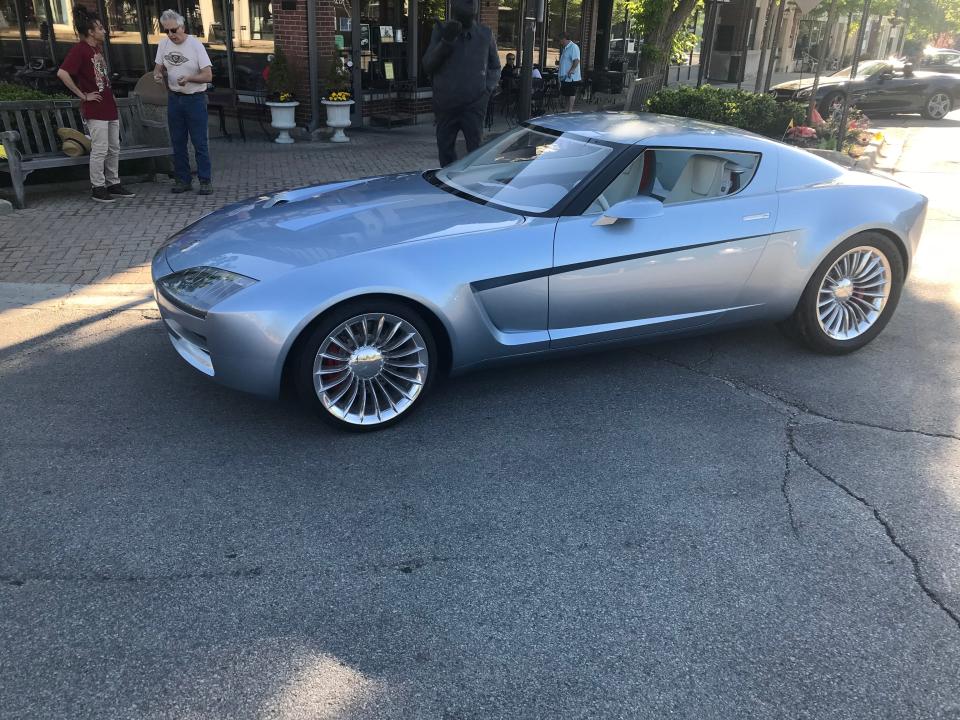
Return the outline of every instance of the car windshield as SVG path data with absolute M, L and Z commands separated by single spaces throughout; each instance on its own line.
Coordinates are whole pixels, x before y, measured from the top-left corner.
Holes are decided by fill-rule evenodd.
M 545 213 L 569 195 L 574 188 L 605 162 L 614 150 L 611 145 L 568 133 L 559 134 L 523 127 L 510 132 L 435 173 L 435 179 L 445 186 L 485 202 L 490 202 L 521 213 Z
M 895 68 L 888 62 L 875 60 L 862 63 L 858 67 L 856 77 L 860 79 L 870 77 L 886 69 L 891 71 Z M 833 73 L 832 77 L 850 78 L 852 67 L 848 67 Z

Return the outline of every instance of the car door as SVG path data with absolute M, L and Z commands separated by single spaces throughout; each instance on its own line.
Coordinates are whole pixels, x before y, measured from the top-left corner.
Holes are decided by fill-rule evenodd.
M 852 103 L 857 107 L 865 112 L 876 111 L 892 111 L 898 109 L 903 101 L 897 97 L 899 88 L 891 66 L 884 66 L 858 83 L 852 97 Z
M 925 92 L 930 81 L 911 72 L 896 71 L 887 81 L 888 109 L 892 111 L 908 112 L 915 111 L 919 108 L 925 96 Z
M 650 148 L 638 160 L 646 168 L 638 185 L 618 177 L 582 216 L 559 218 L 554 241 L 554 266 L 549 281 L 549 330 L 551 347 L 563 347 L 678 330 L 710 324 L 735 307 L 776 223 L 777 199 L 774 188 L 777 169 L 777 155 L 696 149 Z M 640 193 L 664 200 L 662 216 L 603 224 L 602 207 Z M 718 159 L 722 164 L 721 177 L 729 173 L 729 184 L 710 188 L 690 186 L 690 166 L 712 162 L 701 157 Z M 638 174 L 634 164 L 624 172 Z M 690 189 L 707 190 L 700 197 Z

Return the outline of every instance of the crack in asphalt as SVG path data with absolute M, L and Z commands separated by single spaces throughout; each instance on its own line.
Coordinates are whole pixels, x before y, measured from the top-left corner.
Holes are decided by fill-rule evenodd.
M 776 393 L 752 384 L 711 373 L 701 368 L 702 363 L 693 366 L 662 356 L 648 355 L 656 360 L 675 366 L 724 384 L 738 392 L 771 405 L 782 411 L 790 411 L 785 426 L 787 445 L 784 461 L 785 465 L 781 488 L 781 492 L 786 502 L 789 521 L 794 534 L 799 537 L 799 527 L 795 519 L 792 502 L 789 497 L 790 456 L 794 455 L 809 468 L 868 509 L 879 524 L 892 544 L 911 564 L 914 581 L 926 596 L 960 628 L 960 616 L 947 605 L 925 582 L 918 559 L 910 553 L 896 534 L 893 527 L 867 499 L 857 494 L 846 485 L 816 466 L 797 446 L 795 434 L 799 427 L 798 419 L 803 414 L 838 423 L 896 432 L 908 432 L 935 438 L 960 440 L 957 436 L 936 434 L 913 430 L 898 430 L 872 424 L 833 418 L 806 408 L 801 404 L 787 400 Z
M 789 495 L 789 482 L 791 471 L 790 462 L 792 451 L 793 453 L 791 438 L 793 432 L 796 428 L 795 415 L 787 423 L 785 427 L 785 433 L 787 441 L 787 446 L 784 453 L 784 471 L 781 486 L 781 493 L 786 504 L 789 522 L 793 533 L 795 537 L 799 537 L 799 525 L 796 519 L 792 502 Z
M 836 416 L 811 408 L 800 401 L 786 397 L 778 392 L 760 385 L 710 372 L 701 367 L 718 355 L 715 351 L 708 359 L 693 365 L 685 363 L 666 357 L 647 353 L 647 356 L 655 360 L 681 368 L 724 384 L 749 396 L 775 406 L 782 406 L 781 411 L 791 415 L 801 414 L 841 424 L 902 434 L 914 434 L 930 438 L 951 440 L 960 442 L 960 435 L 884 425 L 858 420 L 852 420 Z M 769 400 L 757 397 L 749 391 L 763 395 Z
M 805 465 L 865 507 L 871 512 L 876 521 L 880 524 L 891 543 L 911 563 L 915 582 L 929 599 L 953 621 L 960 630 L 960 616 L 947 606 L 934 590 L 927 585 L 924 579 L 919 561 L 904 545 L 897 536 L 892 526 L 867 499 L 859 495 L 843 483 L 824 471 L 813 463 L 797 446 L 793 428 L 788 431 L 788 437 L 792 451 Z

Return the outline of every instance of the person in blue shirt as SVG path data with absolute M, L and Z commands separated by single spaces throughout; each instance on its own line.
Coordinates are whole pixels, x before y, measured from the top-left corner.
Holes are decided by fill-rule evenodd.
M 577 44 L 572 41 L 568 33 L 564 32 L 560 34 L 561 53 L 559 60 L 558 76 L 560 83 L 560 95 L 566 99 L 567 105 L 566 112 L 573 112 L 575 100 L 581 81 L 580 58 L 580 49 Z

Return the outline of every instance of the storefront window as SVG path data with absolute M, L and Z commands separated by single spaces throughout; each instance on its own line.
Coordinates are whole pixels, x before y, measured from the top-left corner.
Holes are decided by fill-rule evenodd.
M 21 65 L 23 61 L 23 50 L 20 43 L 20 36 L 19 21 L 17 10 L 16 0 L 0 0 L 0 62 Z
M 505 64 L 505 57 L 509 52 L 517 57 L 517 64 L 519 64 L 520 36 L 522 29 L 520 18 L 520 0 L 501 0 L 498 8 L 497 37 L 497 43 L 501 64 Z
M 232 2 L 233 13 L 229 23 L 234 51 L 233 65 L 234 87 L 238 90 L 258 90 L 264 87 L 264 71 L 268 63 L 268 55 L 274 53 L 272 3 L 262 0 L 250 0 L 246 2 Z M 152 0 L 147 8 L 146 17 L 151 61 L 155 56 L 158 43 L 162 37 L 159 18 L 163 11 L 171 6 L 183 15 L 187 32 L 194 35 L 203 42 L 212 63 L 213 83 L 218 88 L 230 88 L 229 64 L 227 60 L 227 38 L 228 26 L 224 14 L 224 3 L 220 0 L 181 0 L 175 3 L 170 0 Z
M 119 75 L 127 84 L 132 83 L 145 72 L 143 55 L 136 3 L 132 0 L 105 0 L 106 14 L 106 24 L 109 29 L 110 57 L 111 71 Z M 154 56 L 150 56 L 151 63 Z
M 446 0 L 418 0 L 418 45 L 417 52 L 419 85 L 424 86 L 429 85 L 429 80 L 422 66 L 422 59 L 428 47 L 436 20 L 445 21 L 447 6 Z
M 274 40 L 274 35 L 272 9 L 272 3 L 262 0 L 250 0 L 249 6 L 249 10 L 251 29 L 251 38 L 254 40 Z
M 547 36 L 548 40 L 547 47 L 547 57 L 545 60 L 545 68 L 552 69 L 557 65 L 560 53 L 559 36 L 563 29 L 563 18 L 564 8 L 566 0 L 551 0 L 548 10 L 549 23 L 548 21 Z
M 407 39 L 408 31 L 407 5 L 401 0 L 361 0 L 361 72 L 363 87 L 382 89 L 392 87 L 393 83 L 408 79 L 407 61 L 408 45 Z M 362 51 L 368 40 L 369 51 Z

